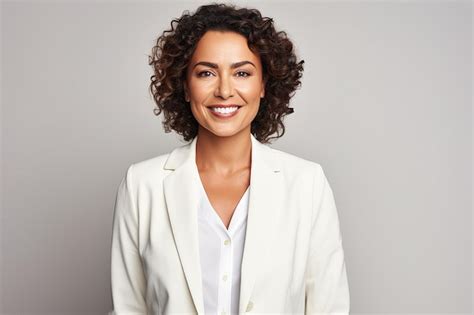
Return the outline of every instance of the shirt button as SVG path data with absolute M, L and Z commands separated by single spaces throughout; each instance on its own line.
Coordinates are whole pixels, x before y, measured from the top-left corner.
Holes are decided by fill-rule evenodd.
M 228 279 L 228 275 L 226 273 L 225 276 L 224 274 L 222 278 L 224 282 L 225 281 Z
M 230 240 L 226 239 L 224 242 L 224 245 L 229 245 L 230 244 Z
M 250 312 L 252 310 L 253 306 L 253 302 L 251 301 L 250 300 L 247 306 L 246 312 Z

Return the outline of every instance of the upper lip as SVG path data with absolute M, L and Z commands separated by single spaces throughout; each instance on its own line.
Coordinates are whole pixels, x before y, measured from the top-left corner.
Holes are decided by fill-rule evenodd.
M 225 108 L 230 107 L 241 107 L 240 105 L 234 104 L 214 104 L 207 107 L 221 107 Z

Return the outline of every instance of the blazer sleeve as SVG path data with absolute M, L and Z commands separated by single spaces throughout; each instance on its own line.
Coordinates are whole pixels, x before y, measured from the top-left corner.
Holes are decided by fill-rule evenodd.
M 137 209 L 133 195 L 132 178 L 133 163 L 128 169 L 119 186 L 117 192 L 114 208 L 111 251 L 111 285 L 113 306 L 113 310 L 112 314 L 117 315 L 125 314 L 130 315 L 147 314 L 145 297 L 146 283 L 142 267 L 141 258 L 139 253 L 138 238 L 138 216 Z
M 343 250 L 342 241 L 337 210 L 332 190 L 321 166 L 318 164 L 314 181 L 313 194 L 313 211 L 312 226 L 309 251 L 305 277 L 305 314 L 314 314 L 321 315 L 331 314 L 338 315 L 349 314 L 350 308 L 350 297 Z

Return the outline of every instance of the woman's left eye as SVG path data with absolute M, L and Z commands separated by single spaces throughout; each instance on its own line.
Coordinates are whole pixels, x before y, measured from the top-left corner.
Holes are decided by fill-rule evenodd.
M 238 76 L 245 77 L 250 76 L 250 74 L 244 71 L 240 71 L 236 73 L 241 75 Z

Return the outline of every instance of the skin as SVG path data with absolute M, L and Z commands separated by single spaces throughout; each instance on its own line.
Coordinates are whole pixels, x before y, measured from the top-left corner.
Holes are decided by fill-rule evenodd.
M 246 38 L 238 33 L 226 31 L 207 31 L 199 41 L 188 66 L 184 87 L 186 99 L 190 104 L 193 115 L 199 123 L 198 138 L 196 145 L 196 163 L 202 183 L 211 204 L 228 229 L 234 210 L 250 183 L 251 155 L 251 141 L 250 136 L 251 124 L 257 113 L 265 91 L 260 57 L 248 48 Z M 215 117 L 207 107 L 213 104 L 236 104 L 242 106 L 234 117 L 226 120 Z M 234 67 L 230 65 L 246 60 L 250 62 Z M 197 64 L 203 61 L 213 63 L 215 67 L 203 64 Z

